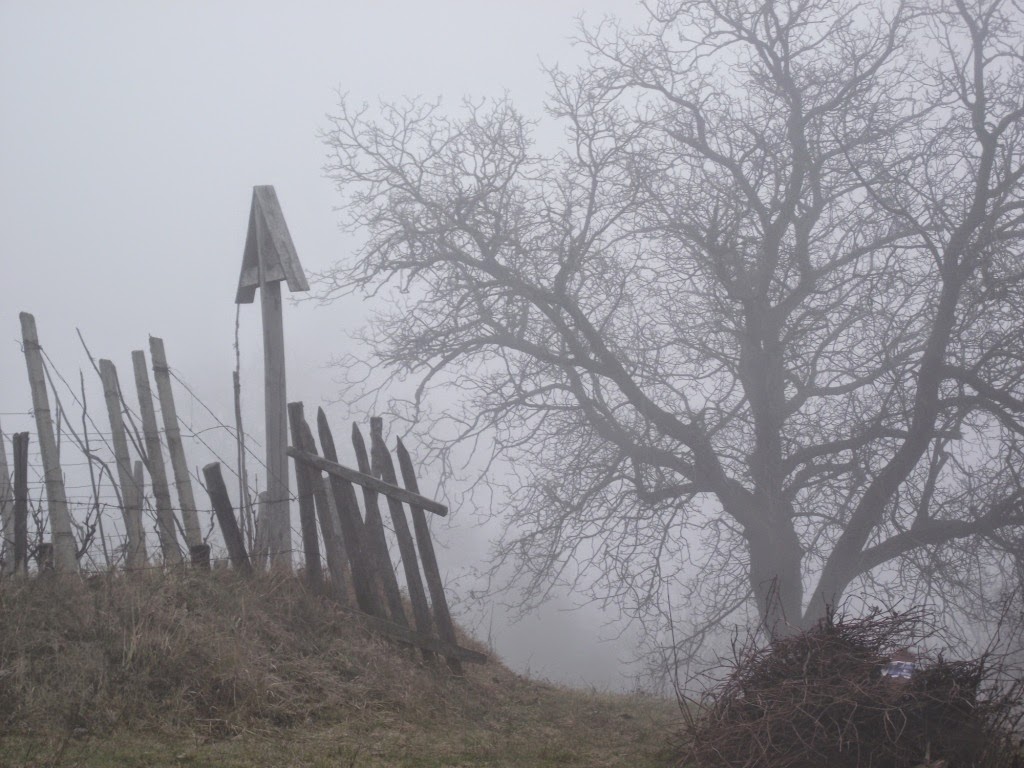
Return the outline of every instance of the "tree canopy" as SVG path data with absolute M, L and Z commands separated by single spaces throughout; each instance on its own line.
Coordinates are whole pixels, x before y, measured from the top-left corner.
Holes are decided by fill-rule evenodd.
M 581 28 L 577 42 L 589 58 L 575 71 L 550 70 L 549 120 L 565 130 L 556 148 L 504 98 L 454 111 L 417 99 L 371 107 L 342 102 L 327 132 L 328 174 L 343 192 L 349 225 L 365 237 L 361 252 L 322 278 L 325 298 L 353 289 L 387 292 L 390 300 L 369 331 L 379 367 L 420 383 L 404 414 L 442 441 L 486 437 L 490 454 L 513 468 L 497 560 L 513 563 L 529 596 L 563 580 L 642 612 L 670 597 L 695 630 L 754 611 L 770 629 L 806 625 L 853 591 L 970 602 L 995 583 L 1024 526 L 1024 194 L 1024 10 L 1013 0 L 933 0 L 927 3 L 818 0 L 668 0 L 648 4 L 646 25 L 628 29 L 613 20 Z

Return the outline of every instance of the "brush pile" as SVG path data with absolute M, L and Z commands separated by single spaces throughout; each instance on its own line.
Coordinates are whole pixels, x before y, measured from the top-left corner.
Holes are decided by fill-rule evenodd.
M 739 649 L 723 683 L 709 692 L 696 713 L 688 717 L 680 766 L 747 768 L 864 768 L 912 768 L 923 766 L 938 768 L 1024 768 L 1015 733 L 1021 723 L 1022 686 L 991 656 L 969 661 L 946 661 L 941 655 L 919 661 L 909 680 L 884 675 L 888 661 L 921 641 L 924 616 L 918 613 L 878 613 L 852 620 L 830 615 L 811 631 L 775 640 L 768 646 Z

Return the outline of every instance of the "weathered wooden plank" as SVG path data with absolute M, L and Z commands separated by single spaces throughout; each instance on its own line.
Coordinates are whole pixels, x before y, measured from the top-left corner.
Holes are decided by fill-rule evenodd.
M 109 420 L 117 473 L 121 504 L 127 542 L 126 549 L 126 567 L 130 570 L 144 567 L 147 561 L 146 544 L 141 524 L 141 510 L 137 505 L 136 499 L 141 499 L 141 494 L 135 487 L 135 480 L 122 418 L 119 386 L 116 368 L 110 360 L 100 359 L 99 368 Z
M 152 489 L 156 507 L 157 531 L 164 563 L 174 565 L 182 564 L 182 557 L 178 542 L 175 520 L 153 402 L 145 356 L 142 350 L 132 351 L 133 365 Z
M 267 561 L 268 557 L 266 539 L 266 530 L 264 524 L 268 517 L 268 495 L 266 491 L 262 491 L 257 494 L 257 510 L 255 544 L 255 552 L 253 556 L 253 563 L 254 567 L 260 570 L 265 570 L 268 564 Z
M 151 336 L 149 340 L 152 368 L 159 398 L 166 439 L 187 543 L 191 547 L 203 544 L 200 524 L 179 424 L 163 339 Z
M 55 551 L 55 566 L 57 570 L 71 572 L 78 570 L 77 545 L 72 528 L 71 520 L 49 404 L 42 356 L 34 316 L 23 311 L 20 316 L 24 352 L 27 366 L 38 440 L 43 468 L 49 515 Z
M 402 504 L 388 495 L 387 500 L 390 515 L 398 543 L 416 630 L 423 635 L 431 635 L 432 622 L 420 571 L 415 547 Z M 371 437 L 371 469 L 374 475 L 393 485 L 398 485 L 394 465 L 383 438 L 383 423 L 381 417 L 372 417 L 370 421 Z
M 366 539 L 372 546 L 376 560 L 376 571 L 382 585 L 385 598 L 392 621 L 408 627 L 408 620 L 403 606 L 396 576 L 390 559 L 376 492 L 364 484 L 362 488 L 365 512 L 365 529 L 367 533 Z M 357 425 L 352 423 L 352 442 L 359 470 L 363 475 L 370 476 L 371 469 L 363 437 Z
M 377 478 L 371 474 L 346 467 L 330 460 L 302 451 L 291 446 L 286 450 L 289 456 L 306 462 L 320 470 L 347 480 L 368 489 L 399 501 L 415 505 L 421 508 L 442 516 L 447 515 L 448 509 L 445 505 Z
M 297 460 L 294 464 L 295 471 L 302 541 L 305 559 L 306 577 L 314 593 L 323 594 L 324 586 L 317 531 L 313 481 L 309 466 Z M 287 404 L 293 442 L 297 445 L 304 445 L 301 424 L 304 420 L 303 405 L 300 401 Z
M 269 255 L 263 257 L 261 264 L 267 267 L 268 275 L 270 269 L 280 269 L 286 281 L 290 292 L 301 292 L 310 290 L 288 228 L 274 187 L 270 185 L 254 187 L 254 200 L 257 213 L 256 223 L 261 252 Z
M 27 550 L 28 484 L 27 480 L 29 436 L 28 432 L 15 433 L 13 440 L 14 492 L 13 557 L 13 574 L 27 574 Z
M 2 568 L 0 574 L 7 574 L 13 572 L 14 520 L 13 510 L 14 506 L 14 496 L 7 456 L 6 445 L 6 436 L 0 427 L 0 558 L 2 558 Z
M 211 546 L 205 543 L 190 545 L 190 560 L 192 567 L 202 570 L 211 570 Z
M 242 264 L 235 303 L 253 303 L 256 290 L 264 282 L 286 280 L 290 292 L 308 291 L 309 287 L 288 228 L 274 187 L 270 185 L 254 186 Z
M 357 605 L 362 611 L 378 616 L 384 615 L 376 587 L 378 581 L 373 566 L 375 560 L 365 540 L 366 533 L 351 483 L 335 475 L 327 474 L 335 502 L 351 569 Z M 332 434 L 323 409 L 319 407 L 317 419 L 319 435 L 324 457 L 337 464 L 338 456 Z
M 439 636 L 446 642 L 456 646 L 457 640 L 446 597 L 444 588 L 425 515 L 422 509 L 411 505 L 410 509 L 422 566 L 430 594 L 432 611 Z M 399 437 L 395 448 L 405 487 L 412 492 L 420 493 L 412 458 Z M 454 657 L 447 657 L 447 662 L 454 673 L 461 674 L 462 670 L 458 659 Z
M 324 544 L 324 548 L 335 598 L 343 603 L 349 603 L 349 593 L 345 550 L 337 510 L 329 498 L 328 486 L 324 482 L 325 478 L 319 470 L 306 468 L 311 482 L 317 515 Z M 308 453 L 317 454 L 317 448 L 308 423 L 304 418 L 299 422 L 301 445 Z
M 251 572 L 251 566 L 221 471 L 219 462 L 213 462 L 203 467 L 203 473 L 206 484 L 206 489 L 222 532 L 232 565 L 241 572 L 247 574 Z
M 262 521 L 266 529 L 266 543 L 271 566 L 291 568 L 291 539 L 287 447 L 287 415 L 285 361 L 281 293 L 279 282 L 265 282 L 261 287 L 261 307 L 263 319 L 266 447 L 267 453 L 267 491 L 269 495 L 266 511 L 266 520 Z

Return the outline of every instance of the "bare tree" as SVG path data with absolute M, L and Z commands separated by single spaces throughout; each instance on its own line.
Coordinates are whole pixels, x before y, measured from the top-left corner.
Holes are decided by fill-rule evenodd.
M 670 584 L 676 614 L 692 617 L 694 631 L 754 611 L 770 630 L 809 623 L 854 590 L 970 602 L 998 576 L 1002 557 L 986 538 L 1022 530 L 1024 417 L 1024 15 L 1019 4 L 997 0 L 930 0 L 926 3 L 817 0 L 668 0 L 647 5 L 647 25 L 628 31 L 612 20 L 580 31 L 589 64 L 575 73 L 552 69 L 549 113 L 566 138 L 554 151 L 541 151 L 532 125 L 505 100 L 467 105 L 457 117 L 418 99 L 369 110 L 343 102 L 324 137 L 331 151 L 326 171 L 346 196 L 347 224 L 367 238 L 357 258 L 320 277 L 325 299 L 354 290 L 385 291 L 392 300 L 368 331 L 378 369 L 420 382 L 403 413 L 444 442 L 487 437 L 493 455 L 514 471 L 496 561 L 513 564 L 530 599 L 565 581 L 644 613 Z

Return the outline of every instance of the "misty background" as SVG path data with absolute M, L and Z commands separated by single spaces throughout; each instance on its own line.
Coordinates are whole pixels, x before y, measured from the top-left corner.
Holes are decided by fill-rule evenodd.
M 356 242 L 338 230 L 338 195 L 321 171 L 326 151 L 318 135 L 342 92 L 355 101 L 395 100 L 405 95 L 437 97 L 453 108 L 465 97 L 509 96 L 526 115 L 542 119 L 547 80 L 540 64 L 571 65 L 580 58 L 569 41 L 581 10 L 593 21 L 609 13 L 628 21 L 641 15 L 631 2 L 566 0 L 339 3 L 169 2 L 0 2 L 0 254 L 5 298 L 0 309 L 0 419 L 5 435 L 34 428 L 18 320 L 21 310 L 35 314 L 43 348 L 61 373 L 76 383 L 82 368 L 93 394 L 99 387 L 75 331 L 80 330 L 94 355 L 115 361 L 129 404 L 135 404 L 129 353 L 148 347 L 148 335 L 164 338 L 171 367 L 194 389 L 195 399 L 176 387 L 179 415 L 232 456 L 230 439 L 217 431 L 203 404 L 231 424 L 237 282 L 253 185 L 274 184 L 300 258 L 308 274 L 324 270 L 353 250 Z M 569 684 L 630 688 L 632 634 L 594 606 L 567 612 L 574 600 L 566 595 L 516 624 L 500 605 L 472 603 L 473 567 L 485 566 L 491 530 L 465 508 L 433 523 L 441 562 L 464 622 L 516 669 Z M 337 431 L 354 418 L 365 424 L 370 413 L 351 412 L 337 400 L 339 372 L 328 363 L 355 348 L 349 335 L 367 321 L 369 307 L 354 299 L 320 308 L 313 301 L 285 306 L 289 400 L 302 400 L 309 414 L 323 404 Z M 242 393 L 246 431 L 262 443 L 262 351 L 258 305 L 242 305 L 239 322 Z M 100 426 L 107 421 L 100 397 L 90 393 L 90 414 Z M 186 442 L 193 465 L 214 460 Z M 430 477 L 422 478 L 425 493 L 437 492 Z

